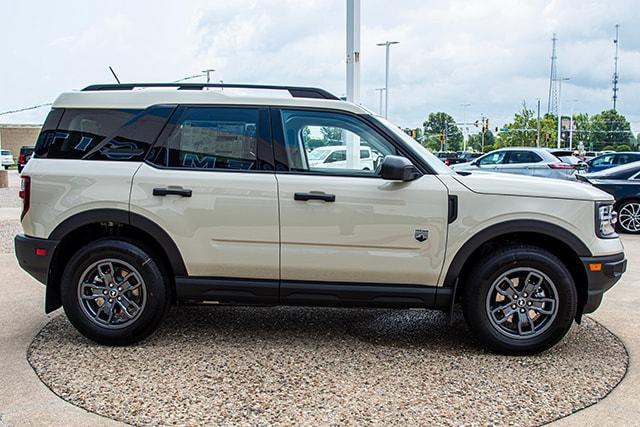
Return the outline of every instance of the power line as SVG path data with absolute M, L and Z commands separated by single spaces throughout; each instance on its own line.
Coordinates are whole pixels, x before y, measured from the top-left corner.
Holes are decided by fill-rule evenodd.
M 21 108 L 19 109 L 0 112 L 0 115 L 5 115 L 17 113 L 30 110 L 37 109 L 43 107 L 50 106 L 53 104 L 51 103 L 44 103 L 46 104 L 41 104 L 29 107 Z

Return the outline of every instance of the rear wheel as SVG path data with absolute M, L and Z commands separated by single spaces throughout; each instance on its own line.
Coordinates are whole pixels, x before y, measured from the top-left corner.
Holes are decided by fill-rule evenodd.
M 71 258 L 63 274 L 61 284 L 61 296 L 64 309 L 71 323 L 85 336 L 100 343 L 108 345 L 126 345 L 143 339 L 150 335 L 158 326 L 169 308 L 170 298 L 167 278 L 150 252 L 131 242 L 108 239 L 91 243 L 82 248 Z
M 463 289 L 463 309 L 465 318 L 470 328 L 490 350 L 506 354 L 531 354 L 546 350 L 556 344 L 569 330 L 574 320 L 577 308 L 577 293 L 572 276 L 562 262 L 556 256 L 539 247 L 514 245 L 491 253 L 478 263 L 469 274 Z
M 640 233 L 640 200 L 630 200 L 621 204 L 618 209 L 618 216 L 617 227 L 619 231 L 635 234 Z

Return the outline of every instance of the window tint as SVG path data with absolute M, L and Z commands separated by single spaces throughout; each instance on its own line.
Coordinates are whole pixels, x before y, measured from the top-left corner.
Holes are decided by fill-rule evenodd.
M 613 164 L 613 162 L 615 155 L 611 154 L 607 154 L 609 155 L 604 155 L 596 158 L 592 160 L 591 165 L 594 166 L 600 166 L 609 165 Z
M 505 159 L 506 151 L 495 151 L 497 152 L 490 153 L 479 159 L 478 162 L 479 166 L 489 166 L 503 163 L 504 159 Z
M 530 163 L 536 163 L 542 161 L 541 157 L 535 153 L 530 151 L 510 151 L 508 158 L 507 163 L 511 164 Z
M 619 164 L 620 165 L 625 164 L 636 161 L 636 159 L 637 161 L 639 156 L 635 154 L 617 154 L 615 158 L 615 164 Z
M 170 116 L 174 110 L 176 106 L 157 106 L 151 107 L 135 116 L 127 122 L 110 137 L 106 139 L 100 144 L 95 147 L 83 158 L 93 160 L 110 160 L 133 161 L 142 161 L 149 148 L 155 141 Z
M 168 149 L 161 149 L 153 162 L 159 165 L 180 168 L 212 170 L 217 169 L 229 169 L 252 170 L 259 169 L 257 152 L 259 147 L 258 135 L 259 123 L 259 109 L 239 108 L 204 107 L 189 107 L 183 109 L 163 144 Z
M 378 167 L 386 155 L 396 155 L 397 151 L 394 146 L 366 124 L 354 117 L 345 114 L 326 112 L 283 110 L 282 119 L 287 159 L 289 164 L 289 169 L 293 171 L 306 171 L 333 174 L 340 174 L 375 175 Z M 368 149 L 358 149 L 358 147 L 368 147 Z

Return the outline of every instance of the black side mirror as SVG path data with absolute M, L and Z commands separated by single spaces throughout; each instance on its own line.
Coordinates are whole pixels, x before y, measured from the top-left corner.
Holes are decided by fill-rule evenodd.
M 381 166 L 381 177 L 386 180 L 397 180 L 406 182 L 414 180 L 421 176 L 420 172 L 406 157 L 388 155 L 384 159 Z

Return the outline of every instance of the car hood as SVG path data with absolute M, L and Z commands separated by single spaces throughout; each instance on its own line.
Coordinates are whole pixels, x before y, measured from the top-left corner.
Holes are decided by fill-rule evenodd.
M 456 180 L 473 192 L 483 194 L 496 194 L 513 196 L 536 197 L 575 200 L 585 200 L 589 201 L 600 200 L 612 200 L 612 196 L 605 192 L 596 188 L 589 184 L 582 182 L 509 174 L 481 172 L 475 172 L 468 174 L 458 174 L 453 176 Z

